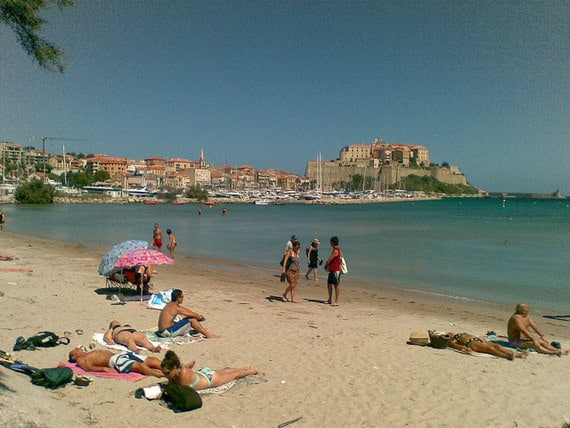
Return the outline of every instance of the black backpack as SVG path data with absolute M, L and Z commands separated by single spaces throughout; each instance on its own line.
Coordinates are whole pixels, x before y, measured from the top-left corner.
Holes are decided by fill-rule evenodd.
M 24 349 L 33 350 L 37 347 L 53 347 L 62 344 L 66 345 L 70 343 L 70 339 L 66 337 L 61 337 L 61 338 L 54 333 L 43 331 L 45 332 L 40 332 L 26 340 L 22 336 L 17 339 L 13 349 L 15 351 L 19 351 Z

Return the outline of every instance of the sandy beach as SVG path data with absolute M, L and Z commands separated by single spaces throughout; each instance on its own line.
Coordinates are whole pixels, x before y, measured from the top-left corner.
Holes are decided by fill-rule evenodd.
M 159 266 L 154 281 L 154 291 L 180 287 L 185 293 L 185 305 L 206 316 L 205 327 L 222 337 L 175 347 L 183 361 L 197 360 L 197 367 L 208 366 L 213 368 L 254 366 L 260 371 L 253 381 L 241 381 L 225 393 L 205 396 L 202 409 L 177 414 L 156 402 L 134 398 L 134 391 L 162 380 L 148 377 L 137 382 L 97 378 L 84 389 L 71 384 L 53 391 L 32 384 L 27 376 L 0 366 L 0 425 L 11 427 L 99 426 L 112 427 L 159 426 L 274 427 L 293 421 L 290 427 L 385 427 L 389 426 L 442 427 L 562 427 L 570 418 L 570 357 L 552 357 L 533 353 L 525 360 L 509 361 L 489 356 L 470 356 L 452 350 L 408 345 L 409 333 L 436 330 L 484 334 L 490 330 L 505 335 L 507 322 L 518 300 L 514 295 L 512 306 L 479 306 L 471 302 L 430 299 L 423 294 L 392 289 L 374 290 L 359 287 L 348 274 L 343 281 L 340 307 L 332 307 L 321 302 L 326 299 L 326 278 L 323 272 L 319 283 L 301 280 L 298 290 L 299 304 L 285 303 L 278 298 L 284 291 L 276 270 L 182 256 L 171 266 Z M 0 235 L 0 254 L 17 257 L 15 261 L 0 261 L 0 301 L 4 305 L 0 325 L 0 350 L 11 352 L 17 336 L 28 337 L 39 331 L 70 332 L 71 345 L 12 353 L 29 365 L 42 368 L 53 367 L 65 360 L 71 347 L 91 344 L 93 332 L 103 332 L 113 318 L 142 330 L 156 327 L 159 312 L 137 302 L 117 306 L 97 291 L 105 287 L 105 279 L 97 274 L 98 263 L 108 249 L 44 240 L 2 231 Z M 542 318 L 541 312 L 532 314 L 549 338 L 570 347 L 569 322 Z

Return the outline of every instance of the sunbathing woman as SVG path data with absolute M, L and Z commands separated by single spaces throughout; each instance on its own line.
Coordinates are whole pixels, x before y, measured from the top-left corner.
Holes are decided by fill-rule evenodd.
M 485 353 L 511 360 L 515 358 L 526 358 L 529 353 L 528 349 L 520 353 L 507 349 L 496 343 L 488 341 L 467 333 L 448 333 L 451 337 L 449 342 L 449 346 L 455 349 L 469 352 L 469 353 L 473 352 Z
M 114 319 L 110 324 L 108 329 L 104 335 L 103 339 L 107 344 L 111 345 L 115 343 L 126 346 L 131 351 L 136 352 L 139 350 L 139 346 L 147 349 L 153 352 L 161 352 L 161 346 L 155 346 L 149 341 L 144 333 L 136 330 L 127 324 L 123 325 Z
M 182 365 L 180 360 L 175 352 L 168 350 L 161 364 L 162 373 L 171 383 L 187 386 L 196 390 L 200 390 L 220 386 L 230 381 L 248 376 L 248 375 L 257 374 L 257 370 L 253 367 L 239 368 L 226 368 L 219 370 L 214 370 L 207 367 L 203 367 L 195 372 L 191 369 L 195 366 L 195 361 Z

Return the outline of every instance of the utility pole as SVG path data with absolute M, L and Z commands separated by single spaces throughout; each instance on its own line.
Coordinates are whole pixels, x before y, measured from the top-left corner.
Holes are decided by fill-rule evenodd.
M 30 141 L 37 140 L 41 140 L 42 142 L 42 155 L 43 171 L 44 179 L 43 177 L 44 183 L 45 183 L 47 179 L 46 173 L 45 158 L 45 141 L 48 140 L 70 141 L 83 141 L 85 142 L 89 140 L 82 139 L 78 139 L 54 137 L 48 137 L 42 136 L 44 137 L 31 137 Z M 65 162 L 65 156 L 64 158 L 64 164 Z

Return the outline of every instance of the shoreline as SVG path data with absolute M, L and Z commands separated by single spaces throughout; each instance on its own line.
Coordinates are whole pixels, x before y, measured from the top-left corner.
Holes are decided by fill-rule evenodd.
M 84 390 L 70 385 L 54 392 L 30 384 L 28 377 L 0 367 L 0 382 L 8 388 L 1 390 L 4 405 L 0 409 L 0 421 L 9 426 L 57 426 L 137 426 L 160 423 L 172 426 L 237 426 L 273 427 L 301 416 L 295 427 L 330 426 L 455 426 L 453 421 L 461 418 L 463 426 L 562 426 L 568 416 L 567 401 L 570 385 L 564 380 L 570 368 L 570 359 L 533 354 L 524 362 L 467 356 L 451 350 L 407 345 L 406 341 L 413 331 L 439 330 L 483 334 L 491 330 L 505 335 L 506 323 L 515 307 L 480 305 L 475 302 L 452 301 L 409 291 L 386 288 L 371 290 L 353 285 L 341 288 L 341 306 L 335 308 L 318 302 L 326 298 L 326 284 L 301 280 L 298 289 L 299 305 L 278 301 L 283 289 L 276 270 L 238 263 L 187 256 L 178 258 L 173 266 L 157 266 L 154 292 L 175 287 L 189 294 L 185 304 L 206 316 L 208 330 L 223 337 L 175 348 L 182 359 L 215 368 L 254 365 L 266 381 L 258 384 L 240 384 L 225 394 L 205 397 L 203 409 L 178 415 L 152 401 L 134 399 L 133 390 L 158 382 L 151 377 L 136 383 L 98 378 Z M 0 262 L 3 271 L 0 282 L 4 311 L 0 332 L 2 350 L 10 351 L 18 336 L 28 337 L 38 331 L 71 332 L 72 345 L 16 353 L 16 357 L 35 367 L 51 367 L 64 360 L 71 346 L 90 345 L 91 332 L 104 330 L 112 318 L 142 329 L 154 327 L 159 314 L 135 302 L 116 306 L 96 292 L 105 286 L 104 278 L 96 274 L 98 263 L 108 249 L 2 232 L 0 236 L 0 254 L 16 256 L 20 260 Z M 547 335 L 569 347 L 568 322 L 543 319 L 540 313 L 532 314 Z

